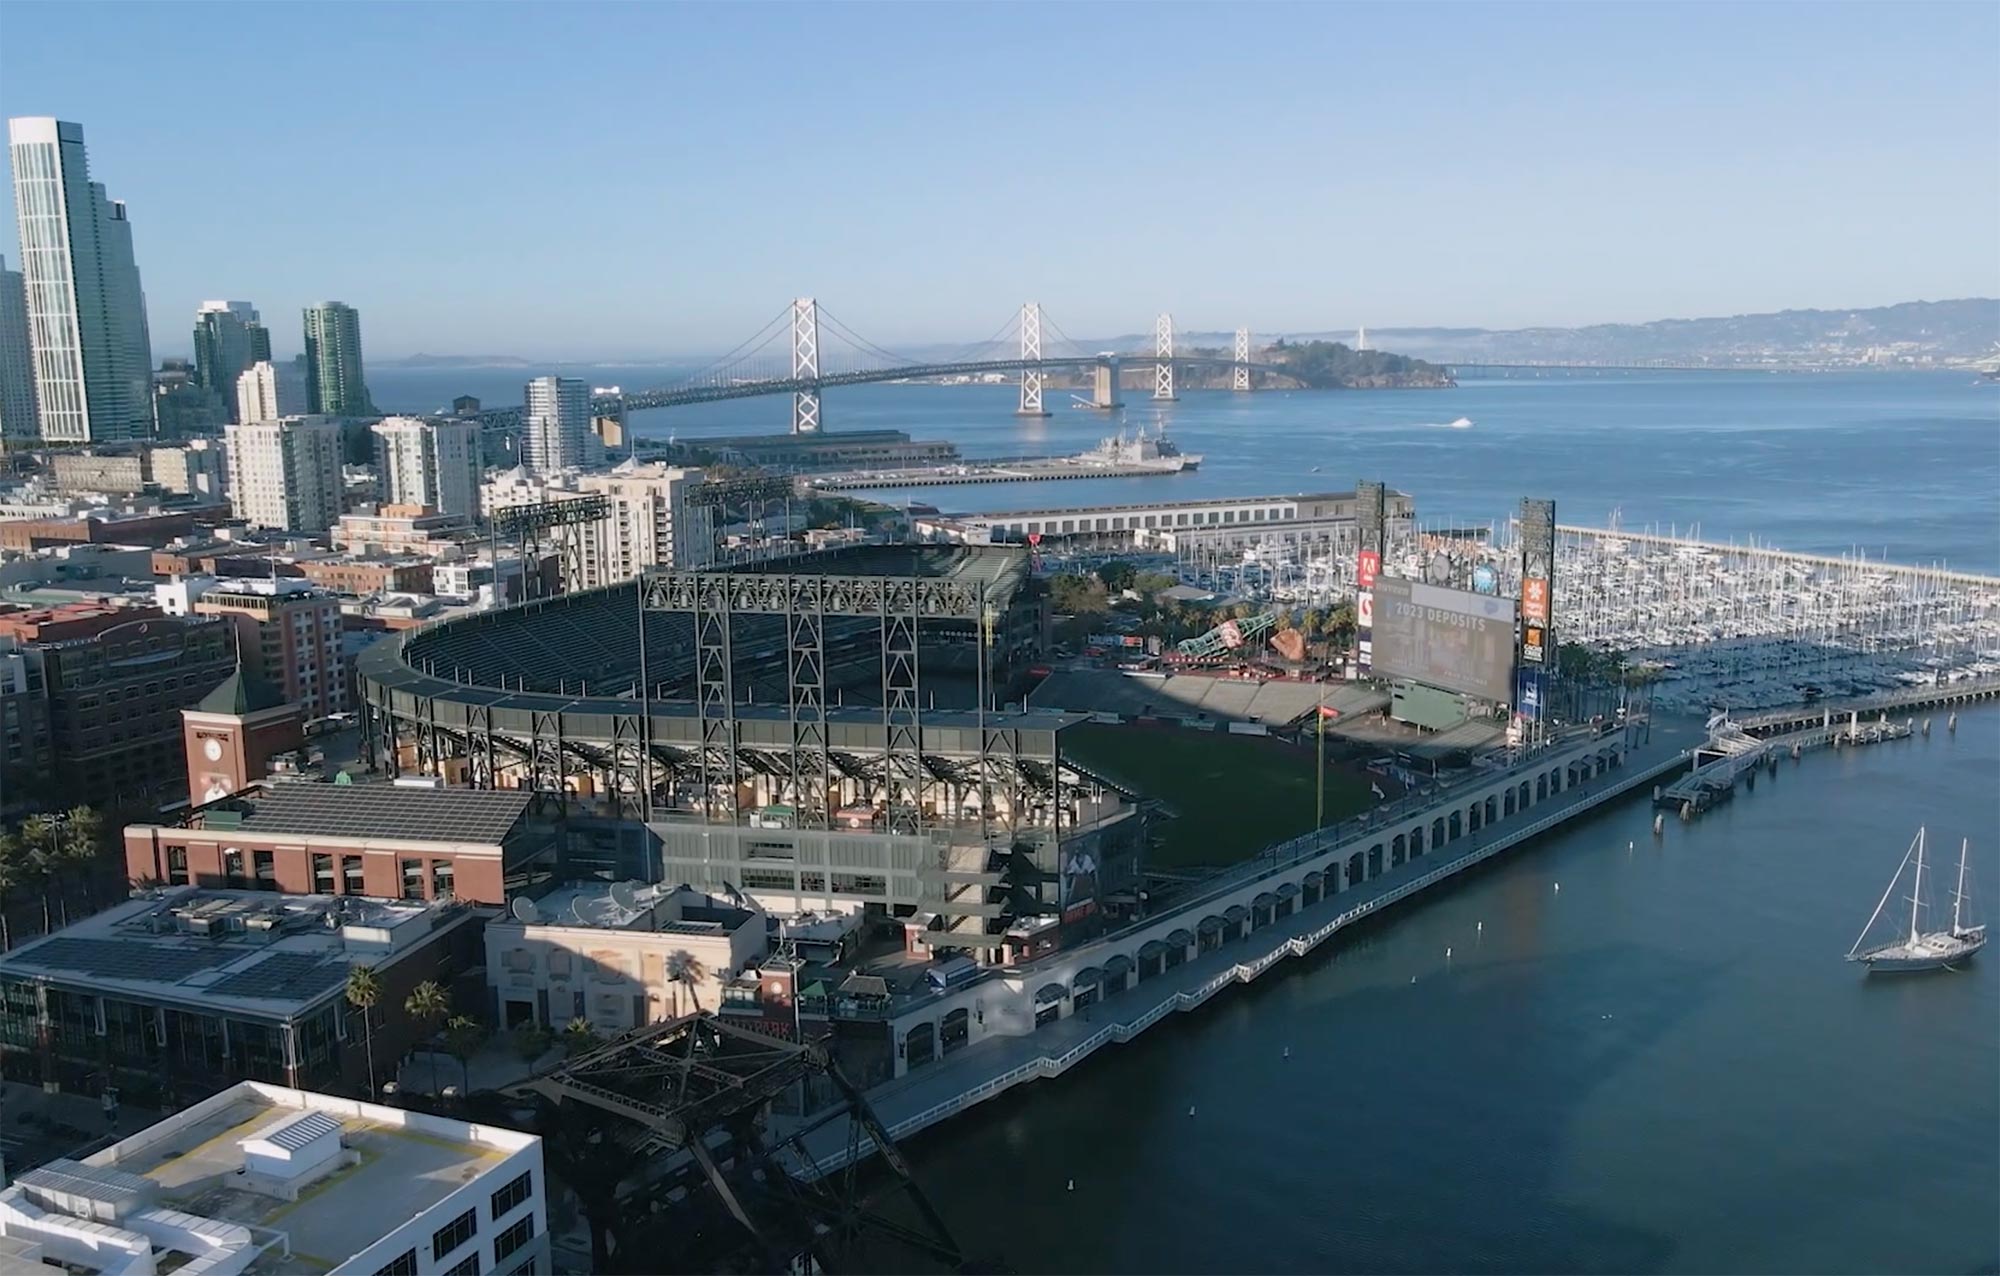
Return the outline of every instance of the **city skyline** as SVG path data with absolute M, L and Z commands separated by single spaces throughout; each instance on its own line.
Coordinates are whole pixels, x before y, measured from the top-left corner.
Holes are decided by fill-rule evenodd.
M 1222 10 L 1074 8 L 1041 31 L 992 10 L 784 10 L 784 23 L 710 8 L 557 10 L 236 9 L 225 27 L 134 8 L 112 29 L 64 6 L 13 4 L 0 19 L 0 111 L 78 120 L 90 135 L 93 167 L 131 207 L 159 354 L 178 354 L 202 298 L 245 297 L 273 317 L 274 355 L 299 351 L 289 315 L 337 293 L 369 316 L 369 351 L 380 360 L 422 352 L 607 360 L 710 351 L 801 292 L 830 299 L 857 329 L 888 343 L 975 338 L 1027 295 L 1077 335 L 1130 332 L 1164 308 L 1189 329 L 1567 325 L 1984 295 L 2000 291 L 2000 261 L 1985 230 L 2000 214 L 2000 165 L 1986 163 L 2000 90 L 1977 66 L 2000 33 L 1994 10 L 1950 5 L 1830 9 L 1803 26 L 1782 6 L 1733 10 L 1726 41 L 1693 10 L 1229 9 L 1250 42 L 1218 55 L 1209 36 Z M 399 95 L 321 120 L 253 111 L 242 122 L 246 149 L 298 147 L 369 180 L 324 187 L 270 217 L 256 169 L 185 165 L 167 68 L 197 33 L 276 79 L 311 83 L 362 55 Z M 548 83 L 546 99 L 468 104 L 448 66 L 505 60 L 563 37 L 623 50 L 675 46 L 683 75 L 657 80 L 640 54 L 612 53 Z M 553 156 L 551 181 L 513 181 L 527 154 Z M 580 91 L 607 76 L 617 93 Z

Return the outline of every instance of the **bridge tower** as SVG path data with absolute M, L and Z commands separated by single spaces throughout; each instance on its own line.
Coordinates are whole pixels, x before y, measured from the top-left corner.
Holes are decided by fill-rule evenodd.
M 1240 392 L 1248 392 L 1252 388 L 1249 364 L 1251 351 L 1250 332 L 1247 326 L 1236 330 L 1234 343 L 1231 391 Z
M 1155 332 L 1155 382 L 1152 398 L 1156 401 L 1172 401 L 1177 399 L 1175 383 L 1173 319 L 1170 313 L 1162 313 L 1157 317 Z
M 821 428 L 820 370 L 818 344 L 817 304 L 814 298 L 797 298 L 792 305 L 792 380 L 807 383 L 793 393 L 792 434 L 817 433 Z
M 1020 318 L 1020 356 L 1024 363 L 1020 379 L 1020 397 L 1017 415 L 1039 417 L 1050 415 L 1043 405 L 1044 372 L 1040 364 L 1042 357 L 1042 325 L 1039 302 L 1023 303 Z

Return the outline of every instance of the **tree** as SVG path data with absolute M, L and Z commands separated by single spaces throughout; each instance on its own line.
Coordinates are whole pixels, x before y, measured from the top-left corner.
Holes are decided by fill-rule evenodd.
M 17 835 L 10 832 L 0 832 L 0 951 L 11 950 L 11 932 L 9 913 L 14 893 L 28 882 L 30 875 L 25 849 Z
M 572 1057 L 587 1051 L 598 1044 L 598 1037 L 588 1020 L 580 1016 L 570 1020 L 563 1030 L 561 1037 L 562 1048 L 566 1056 Z
M 83 891 L 83 899 L 87 908 L 94 907 L 95 893 L 92 889 L 103 835 L 103 821 L 97 812 L 88 806 L 76 806 L 67 811 L 57 825 L 57 840 L 54 852 L 55 860 L 63 872 L 75 874 Z M 65 925 L 67 920 L 65 899 Z
M 358 965 L 350 968 L 346 982 L 345 995 L 348 1003 L 361 1011 L 363 1024 L 368 1076 L 368 1091 L 371 1102 L 377 1097 L 375 1065 L 372 1050 L 372 1011 L 383 993 L 380 979 L 373 967 Z
M 1100 565 L 1096 571 L 1097 578 L 1102 582 L 1106 590 L 1114 595 L 1132 586 L 1136 575 L 1136 570 L 1130 563 L 1120 559 L 1111 559 Z
M 1055 576 L 1051 582 L 1051 605 L 1056 612 L 1077 615 L 1103 612 L 1108 607 L 1108 596 L 1101 582 L 1090 576 L 1072 573 Z
M 698 993 L 699 985 L 707 979 L 709 973 L 704 964 L 692 954 L 682 950 L 671 954 L 667 961 L 667 972 L 669 980 L 687 987 L 691 1001 L 697 1014 L 701 1011 Z
M 1301 619 L 1300 628 L 1308 638 L 1317 638 L 1321 633 L 1325 625 L 1325 618 L 1322 612 L 1315 608 L 1308 608 Z
M 461 1063 L 462 1081 L 461 1097 L 470 1093 L 469 1070 L 469 1058 L 476 1052 L 486 1037 L 484 1026 L 470 1016 L 461 1014 L 452 1016 L 444 1025 L 446 1049 Z
M 425 980 L 416 985 L 405 999 L 404 1012 L 417 1023 L 427 1041 L 433 1038 L 437 1027 L 450 1013 L 450 1001 L 442 987 L 433 980 Z M 438 1092 L 436 1050 L 431 1049 L 432 1093 Z

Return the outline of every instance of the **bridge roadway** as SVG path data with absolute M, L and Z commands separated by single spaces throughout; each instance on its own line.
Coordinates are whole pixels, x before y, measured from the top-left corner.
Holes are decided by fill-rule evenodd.
M 868 1097 L 893 1138 L 902 1139 L 1025 1082 L 1057 1076 L 1103 1047 L 1132 1040 L 1174 1011 L 1194 1011 L 1231 985 L 1251 982 L 1288 957 L 1304 957 L 1341 930 L 1625 794 L 1646 791 L 1653 780 L 1689 762 L 1688 732 L 1662 723 L 1661 738 L 1628 751 L 1624 765 L 1575 784 L 1560 797 L 1499 820 L 1438 850 L 1338 893 L 1102 1000 L 1085 1013 L 1069 1014 L 1021 1036 L 991 1036 L 872 1089 Z M 850 1146 L 845 1122 L 835 1120 L 805 1139 L 812 1165 L 800 1171 L 820 1175 L 846 1165 Z M 1384 836 L 1379 824 L 1313 851 L 1312 858 L 1329 855 L 1334 862 Z M 1205 907 L 1203 897 L 1173 910 L 1191 926 Z M 1435 809 L 1442 813 L 1464 798 L 1456 789 L 1437 798 Z M 1553 753 L 1541 755 L 1521 773 L 1532 775 Z
M 597 410 L 610 411 L 622 406 L 628 411 L 688 405 L 740 398 L 817 391 L 835 387 L 941 376 L 972 375 L 994 372 L 1094 368 L 1111 364 L 1139 366 L 1158 365 L 1162 358 L 1154 353 L 1122 354 L 1030 359 L 975 360 L 913 365 L 824 374 L 815 377 L 724 382 L 712 385 L 689 385 L 599 397 L 592 402 Z M 1175 366 L 1246 367 L 1252 372 L 1297 379 L 1295 374 L 1283 366 L 1258 363 L 1239 364 L 1223 356 L 1172 355 Z

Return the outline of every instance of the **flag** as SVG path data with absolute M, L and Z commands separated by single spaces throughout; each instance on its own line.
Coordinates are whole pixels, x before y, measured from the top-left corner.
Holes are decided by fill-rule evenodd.
M 1379 801 L 1385 799 L 1386 795 L 1379 785 L 1371 781 L 1371 791 L 1374 798 Z
M 1319 706 L 1318 711 L 1320 718 L 1327 720 L 1337 719 L 1340 715 L 1340 711 L 1336 708 L 1323 704 Z

